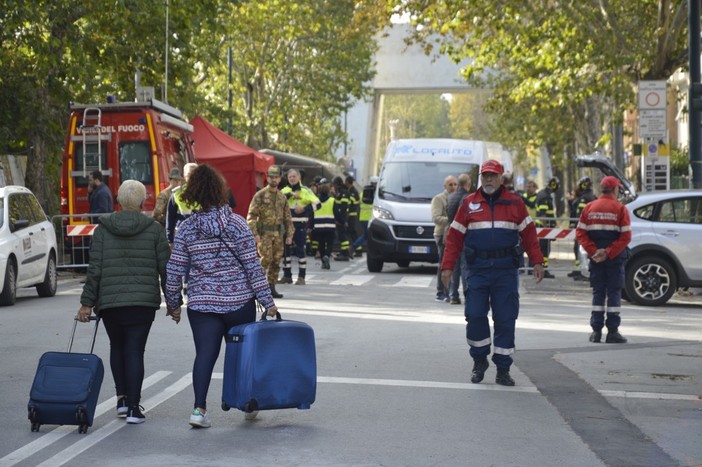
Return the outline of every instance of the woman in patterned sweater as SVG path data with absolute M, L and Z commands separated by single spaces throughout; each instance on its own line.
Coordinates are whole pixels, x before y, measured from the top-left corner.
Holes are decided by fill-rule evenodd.
M 168 312 L 177 322 L 180 318 L 181 288 L 183 281 L 187 277 L 187 312 L 194 339 L 196 354 L 193 368 L 194 410 L 190 417 L 190 425 L 197 427 L 210 427 L 207 411 L 206 400 L 214 366 L 219 355 L 222 341 L 228 329 L 234 326 L 256 320 L 256 299 L 264 306 L 269 316 L 275 316 L 277 310 L 265 275 L 257 256 L 255 240 L 244 218 L 232 212 L 228 205 L 226 184 L 221 174 L 208 165 L 200 165 L 192 173 L 182 196 L 187 203 L 200 205 L 201 209 L 195 212 L 180 225 L 174 240 L 173 249 L 167 267 L 166 299 Z

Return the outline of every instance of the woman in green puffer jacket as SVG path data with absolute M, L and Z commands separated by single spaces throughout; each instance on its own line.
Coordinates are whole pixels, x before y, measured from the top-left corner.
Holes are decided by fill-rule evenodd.
M 102 319 L 110 341 L 110 365 L 116 388 L 117 400 L 117 417 L 125 417 L 128 424 L 142 423 L 146 420 L 140 408 L 141 389 L 144 377 L 144 351 L 150 328 L 161 303 L 161 293 L 166 283 L 166 265 L 171 254 L 163 227 L 152 218 L 141 213 L 146 197 L 146 190 L 143 184 L 134 180 L 127 180 L 119 187 L 117 200 L 122 210 L 103 218 L 93 235 L 86 281 L 82 292 L 77 319 L 88 323 L 93 309 Z

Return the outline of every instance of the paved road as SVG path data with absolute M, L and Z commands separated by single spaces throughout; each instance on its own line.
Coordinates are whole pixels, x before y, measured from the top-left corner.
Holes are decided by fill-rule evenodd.
M 622 332 L 631 340 L 626 346 L 588 343 L 589 288 L 562 277 L 534 286 L 528 276 L 523 279 L 514 373 L 517 386 L 508 389 L 494 384 L 494 367 L 490 368 L 482 385 L 470 384 L 462 307 L 433 301 L 433 267 L 401 269 L 387 265 L 383 273 L 369 275 L 362 261 L 332 263 L 332 271 L 323 271 L 311 260 L 307 286 L 280 286 L 286 297 L 278 302 L 285 318 L 310 322 L 316 333 L 319 373 L 317 400 L 310 411 L 285 410 L 262 413 L 255 422 L 245 422 L 241 413 L 220 411 L 222 358 L 218 364 L 209 397 L 213 428 L 195 431 L 186 424 L 192 402 L 190 375 L 194 350 L 187 319 L 176 325 L 160 313 L 147 344 L 147 376 L 142 396 L 148 422 L 133 427 L 115 419 L 112 380 L 108 370 L 102 389 L 96 422 L 87 435 L 79 435 L 73 427 L 42 426 L 40 433 L 30 433 L 25 408 L 36 362 L 44 350 L 64 349 L 80 291 L 79 277 L 62 276 L 59 295 L 52 299 L 36 299 L 33 291 L 25 291 L 15 307 L 0 309 L 2 397 L 0 407 L 6 418 L 0 445 L 0 465 L 91 466 L 286 465 L 627 466 L 702 466 L 702 299 L 698 296 L 677 298 L 664 308 L 624 306 Z M 109 368 L 107 339 L 101 332 L 96 349 Z M 88 344 L 84 334 L 77 344 Z

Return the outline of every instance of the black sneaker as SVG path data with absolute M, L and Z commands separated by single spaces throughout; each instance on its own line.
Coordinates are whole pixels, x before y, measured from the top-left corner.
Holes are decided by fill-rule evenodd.
M 549 271 L 547 270 L 545 270 L 544 273 L 544 278 L 551 279 L 555 278 L 556 276 Z
M 515 381 L 511 377 L 509 373 L 509 368 L 498 368 L 497 371 L 496 380 L 495 380 L 497 384 L 505 386 L 515 386 Z
M 475 360 L 474 365 L 471 376 L 471 382 L 475 384 L 480 383 L 484 378 L 484 372 L 488 369 L 489 365 L 487 358 L 482 358 L 484 359 Z
M 140 424 L 145 422 L 145 415 L 140 411 L 144 408 L 138 404 L 137 406 L 133 406 L 129 407 L 129 409 L 126 420 L 127 424 Z
M 629 341 L 617 331 L 612 331 L 614 332 L 608 332 L 605 342 L 608 343 L 615 343 L 619 344 L 622 343 L 626 343 Z
M 602 335 L 602 331 L 601 330 L 597 331 L 593 331 L 590 335 L 589 338 L 589 342 L 598 343 L 602 342 L 601 341 Z
M 118 397 L 116 411 L 117 411 L 117 415 L 119 418 L 123 418 L 127 417 L 129 408 L 128 409 L 127 403 L 126 396 L 123 396 L 119 398 Z

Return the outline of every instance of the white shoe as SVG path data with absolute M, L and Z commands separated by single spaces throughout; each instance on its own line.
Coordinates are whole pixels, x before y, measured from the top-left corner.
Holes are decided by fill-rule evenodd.
M 192 413 L 190 417 L 189 424 L 194 427 L 199 428 L 207 428 L 211 426 L 208 415 L 209 414 L 201 412 L 197 407 Z
M 245 414 L 245 420 L 250 421 L 250 420 L 254 420 L 257 416 L 259 412 L 259 411 L 255 410 L 257 411 L 247 412 Z

